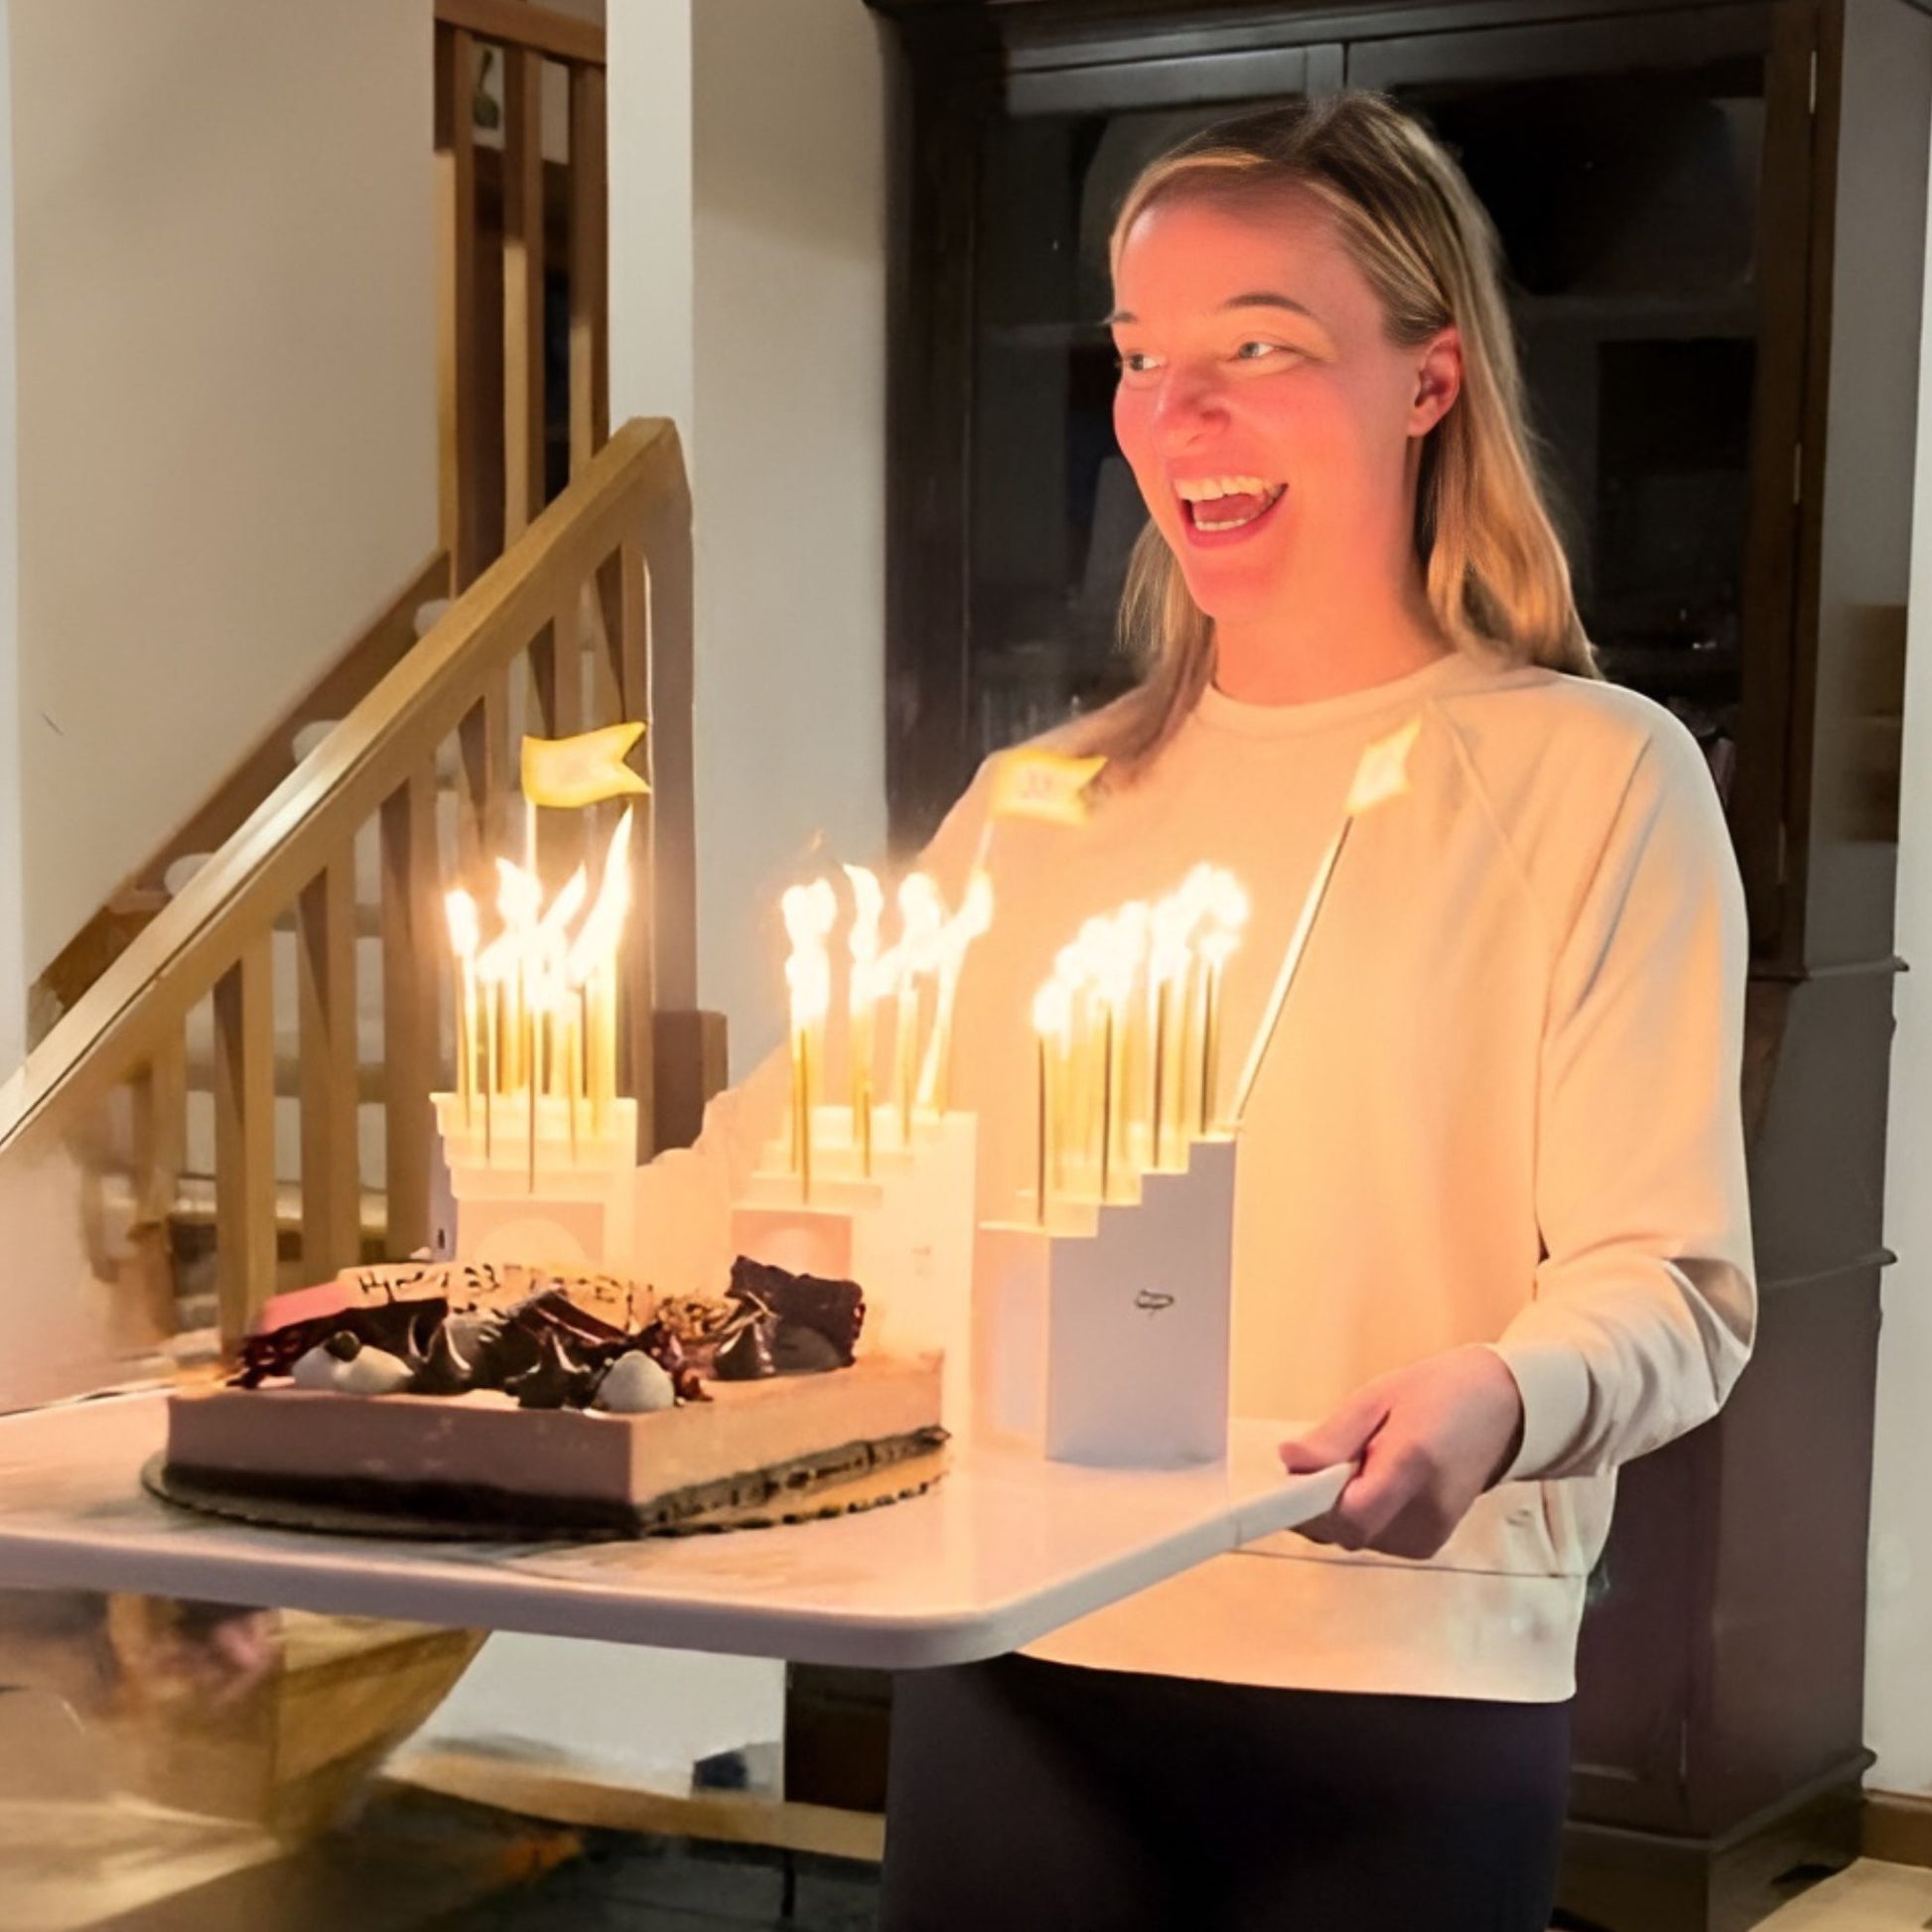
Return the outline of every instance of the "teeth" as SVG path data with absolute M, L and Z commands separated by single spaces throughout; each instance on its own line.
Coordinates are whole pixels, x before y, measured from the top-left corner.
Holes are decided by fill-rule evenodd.
M 1284 484 L 1267 485 L 1258 480 L 1242 479 L 1215 483 L 1213 497 L 1187 496 L 1196 505 L 1192 523 L 1196 530 L 1207 533 L 1239 528 L 1255 520 L 1273 506 L 1286 489 Z M 1214 500 L 1224 493 L 1259 496 L 1264 499 L 1258 508 L 1248 514 L 1215 520 L 1203 514 L 1200 505 L 1205 501 Z M 1185 489 L 1194 489 L 1199 485 L 1186 485 Z
M 1216 500 L 1225 495 L 1236 494 L 1278 494 L 1279 485 L 1271 485 L 1261 479 L 1250 477 L 1222 477 L 1179 481 L 1174 483 L 1175 491 L 1182 499 L 1195 502 Z

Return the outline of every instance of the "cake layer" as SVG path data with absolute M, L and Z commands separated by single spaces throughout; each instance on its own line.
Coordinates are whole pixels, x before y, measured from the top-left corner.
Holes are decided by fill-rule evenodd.
M 365 1494 L 382 1485 L 580 1504 L 596 1515 L 650 1514 L 650 1505 L 667 1496 L 714 1487 L 730 1478 L 807 1460 L 845 1447 L 913 1437 L 937 1428 L 940 1415 L 940 1359 L 879 1357 L 828 1373 L 707 1385 L 711 1400 L 647 1415 L 518 1408 L 510 1397 L 486 1391 L 456 1397 L 397 1395 L 368 1398 L 283 1387 L 182 1391 L 170 1401 L 167 1462 L 207 1478 L 301 1486 L 341 1483 Z

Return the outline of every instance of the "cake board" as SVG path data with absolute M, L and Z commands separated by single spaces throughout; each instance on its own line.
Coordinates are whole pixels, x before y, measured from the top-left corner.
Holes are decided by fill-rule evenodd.
M 894 1507 L 739 1534 L 567 1545 L 478 1545 L 362 1539 L 253 1527 L 198 1516 L 163 1503 L 141 1488 L 140 1471 L 165 1439 L 166 1395 L 156 1392 L 105 1397 L 0 1418 L 0 1587 L 121 1590 L 315 1611 L 888 1669 L 937 1667 L 1000 1655 L 1249 1540 L 1304 1523 L 1331 1506 L 1347 1470 L 1284 1479 L 1274 1449 L 1292 1425 L 1238 1422 L 1226 1463 L 1185 1470 L 1132 1472 L 1049 1463 L 1036 1455 L 969 1444 L 956 1449 L 944 1481 Z

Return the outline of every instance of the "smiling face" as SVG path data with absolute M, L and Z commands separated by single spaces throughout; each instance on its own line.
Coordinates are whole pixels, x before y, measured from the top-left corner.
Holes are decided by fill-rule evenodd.
M 1289 610 L 1340 619 L 1365 585 L 1402 586 L 1413 571 L 1414 490 L 1422 439 L 1453 402 L 1461 366 L 1454 329 L 1410 348 L 1391 342 L 1380 301 L 1345 250 L 1326 208 L 1305 188 L 1279 186 L 1236 193 L 1177 192 L 1154 203 L 1129 225 L 1116 259 L 1113 331 L 1123 366 L 1114 409 L 1119 444 L 1199 607 L 1218 627 L 1264 625 Z

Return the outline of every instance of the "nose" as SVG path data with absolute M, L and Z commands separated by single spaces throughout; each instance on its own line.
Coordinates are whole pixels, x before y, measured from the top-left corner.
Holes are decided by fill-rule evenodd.
M 1178 362 L 1164 371 L 1151 414 L 1151 427 L 1156 448 L 1165 455 L 1186 452 L 1204 435 L 1219 427 L 1226 413 L 1218 384 L 1210 372 Z

